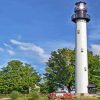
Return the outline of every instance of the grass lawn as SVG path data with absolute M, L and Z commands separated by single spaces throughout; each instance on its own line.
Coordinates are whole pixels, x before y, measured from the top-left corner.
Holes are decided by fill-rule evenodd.
M 74 100 L 100 100 L 100 99 L 92 98 L 80 98 L 76 99 L 71 99 Z
M 48 99 L 46 95 L 40 95 L 42 94 L 38 95 L 35 94 L 31 95 L 19 95 L 18 98 L 14 99 L 14 98 L 10 100 L 55 100 L 53 99 Z M 63 99 L 66 100 L 100 100 L 100 97 L 96 98 L 97 97 L 90 98 L 86 98 L 83 96 L 79 98 L 67 99 Z M 8 97 L 9 98 L 11 96 L 7 95 L 2 95 L 1 98 L 5 98 Z M 59 98 L 59 100 L 60 100 L 60 99 Z
M 81 97 L 79 98 L 75 98 L 71 100 L 100 100 L 100 97 L 90 97 L 92 98 L 88 97 L 87 98 L 85 97 Z
M 34 99 L 29 99 L 22 97 L 24 98 L 19 98 L 16 100 L 49 100 L 48 98 L 44 96 L 45 97 L 41 96 L 40 95 L 39 99 L 33 98 Z M 67 100 L 100 100 L 100 98 L 95 99 L 97 98 L 75 98 L 73 99 L 64 99 Z M 50 100 L 54 100 L 55 99 L 50 99 Z M 59 100 L 60 100 L 60 99 L 59 98 Z

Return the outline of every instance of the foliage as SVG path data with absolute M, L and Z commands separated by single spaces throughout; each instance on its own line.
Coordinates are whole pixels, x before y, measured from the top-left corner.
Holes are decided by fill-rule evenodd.
M 47 64 L 46 71 L 45 75 L 44 73 L 46 79 L 47 79 L 48 92 L 52 92 L 58 89 L 59 87 L 62 88 L 65 86 L 67 86 L 69 92 L 70 92 L 72 88 L 75 84 L 75 72 L 74 74 L 75 70 L 75 50 L 63 49 L 58 49 L 57 51 L 53 51 L 51 54 L 51 56 L 48 61 Z M 100 57 L 96 55 L 92 55 L 94 54 L 90 51 L 88 51 L 88 60 L 89 66 L 88 64 L 89 68 L 89 80 L 90 84 L 91 82 L 96 84 L 97 88 L 96 86 L 97 91 L 100 91 Z
M 48 92 L 48 86 L 47 79 L 46 81 L 43 77 L 43 83 L 40 84 L 40 93 L 45 94 L 49 93 Z
M 35 93 L 37 92 L 33 92 L 29 95 L 31 96 L 27 99 L 30 100 L 39 100 L 39 94 Z
M 30 89 L 31 91 L 34 87 L 36 83 L 37 85 L 40 80 L 40 77 L 36 71 L 31 67 L 31 65 L 25 63 L 25 64 L 20 61 L 16 60 L 11 60 L 13 61 L 8 62 L 7 66 L 3 68 L 2 69 L 0 72 L 0 92 L 3 93 L 10 93 L 15 90 L 20 92 L 23 93 L 29 93 L 30 91 Z
M 48 100 L 47 95 L 42 95 L 38 93 L 34 92 L 33 92 L 26 97 L 26 98 L 23 96 L 24 97 L 17 100 Z
M 80 97 L 76 97 L 71 100 L 100 100 L 100 97 L 96 97 L 92 96 L 94 97 L 90 96 L 92 97 L 88 96 L 90 97 L 86 96 L 87 97 L 83 96 L 78 96 Z M 31 98 L 30 94 L 25 95 L 27 96 L 23 95 L 19 94 L 21 95 L 16 99 L 19 100 L 29 100 L 30 96 Z M 38 94 L 39 98 L 40 99 L 35 99 L 37 100 L 48 100 L 47 95 L 44 95 Z M 32 100 L 36 100 L 34 99 L 34 95 Z M 68 99 L 63 99 L 66 100 L 70 100 Z M 55 99 L 51 99 L 49 100 L 53 100 Z M 6 98 L 6 96 L 3 97 Z M 16 100 L 15 98 L 14 100 Z M 7 96 L 7 98 L 8 98 L 8 97 Z
M 88 59 L 89 58 L 88 64 L 89 62 L 89 82 L 91 83 L 95 83 L 96 84 L 96 88 L 97 92 L 100 92 L 100 56 L 96 55 L 92 55 L 94 54 L 92 52 L 88 52 L 88 57 L 89 55 Z
M 10 95 L 11 100 L 17 100 L 19 96 L 19 92 L 15 91 L 13 91 Z
M 70 93 L 71 89 L 71 87 L 74 83 L 74 72 L 75 58 L 74 56 L 75 52 L 74 50 L 64 49 L 58 49 L 58 50 L 51 53 L 51 58 L 49 59 L 47 65 L 49 66 L 46 68 L 46 72 L 45 74 L 48 84 L 49 88 L 49 92 L 52 92 L 60 87 L 63 88 L 65 87 L 63 86 L 67 86 L 67 87 Z

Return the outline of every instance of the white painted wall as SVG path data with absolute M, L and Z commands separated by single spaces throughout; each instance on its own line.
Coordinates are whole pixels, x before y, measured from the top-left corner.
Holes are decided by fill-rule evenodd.
M 86 93 L 87 95 L 88 91 L 88 64 L 87 49 L 87 24 L 86 20 L 82 19 L 78 19 L 80 20 L 77 20 L 76 25 L 76 67 L 75 72 L 76 76 L 75 74 L 76 82 L 76 93 Z

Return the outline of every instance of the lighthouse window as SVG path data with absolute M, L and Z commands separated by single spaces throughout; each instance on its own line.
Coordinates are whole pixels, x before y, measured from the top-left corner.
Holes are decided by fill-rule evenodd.
M 77 33 L 80 34 L 80 30 L 77 30 Z
M 81 52 L 84 52 L 83 48 L 81 48 Z
M 84 71 L 87 71 L 87 69 L 88 68 L 84 67 Z

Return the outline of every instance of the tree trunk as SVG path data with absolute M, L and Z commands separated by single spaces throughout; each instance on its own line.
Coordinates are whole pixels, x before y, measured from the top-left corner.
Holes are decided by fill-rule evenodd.
M 70 83 L 67 87 L 69 93 L 71 93 L 71 86 Z

